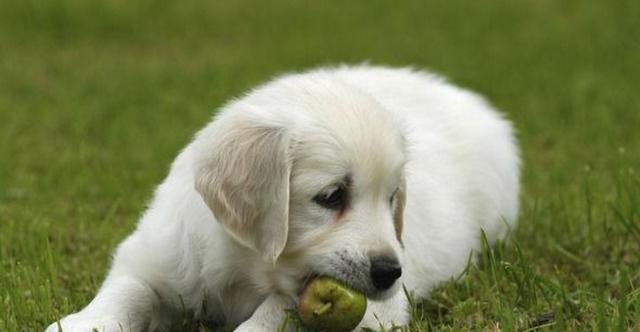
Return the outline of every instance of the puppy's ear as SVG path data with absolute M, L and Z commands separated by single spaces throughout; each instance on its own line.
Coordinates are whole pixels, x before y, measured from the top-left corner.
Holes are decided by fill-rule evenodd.
M 406 184 L 403 178 L 401 185 L 398 190 L 396 194 L 396 199 L 393 213 L 394 225 L 395 230 L 398 241 L 402 244 L 402 238 L 403 222 L 404 210 L 406 202 Z
M 227 124 L 219 126 L 204 148 L 198 152 L 200 159 L 196 161 L 195 187 L 217 219 L 224 227 L 229 234 L 242 244 L 261 254 L 264 260 L 274 264 L 285 247 L 288 231 L 289 195 L 289 181 L 291 170 L 291 162 L 289 156 L 289 139 L 286 131 L 282 128 L 258 124 L 252 121 Z

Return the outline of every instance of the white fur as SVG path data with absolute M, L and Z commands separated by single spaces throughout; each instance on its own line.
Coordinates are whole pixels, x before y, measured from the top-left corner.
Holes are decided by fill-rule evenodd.
M 118 248 L 111 270 L 96 297 L 86 308 L 59 321 L 65 332 L 90 331 L 93 327 L 105 332 L 161 330 L 186 311 L 199 319 L 237 325 L 237 331 L 274 331 L 283 322 L 285 309 L 294 308 L 306 278 L 312 275 L 330 275 L 373 297 L 361 327 L 408 323 L 407 299 L 400 289 L 401 282 L 418 297 L 426 297 L 435 285 L 462 273 L 471 252 L 480 249 L 480 228 L 485 231 L 490 241 L 500 238 L 515 224 L 518 207 L 519 175 L 518 153 L 510 124 L 477 95 L 451 85 L 437 76 L 420 71 L 364 66 L 319 69 L 281 77 L 224 106 L 215 117 L 176 158 L 165 181 L 157 188 L 153 201 L 134 232 Z M 399 257 L 404 275 L 389 291 L 377 292 L 369 279 L 370 256 L 381 254 Z M 347 181 L 350 194 L 349 207 L 343 212 L 328 210 L 313 201 L 314 196 Z M 46 331 L 57 331 L 58 322 L 53 324 Z

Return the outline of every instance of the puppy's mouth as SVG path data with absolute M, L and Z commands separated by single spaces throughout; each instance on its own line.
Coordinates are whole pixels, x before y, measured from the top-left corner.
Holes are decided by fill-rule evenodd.
M 299 283 L 300 286 L 298 290 L 296 295 L 299 297 L 302 293 L 307 287 L 310 282 L 319 277 L 320 277 L 320 275 L 313 273 L 309 273 L 300 278 Z
M 369 299 L 375 301 L 381 301 L 387 299 L 392 296 L 395 292 L 397 290 L 395 286 L 387 290 L 381 291 L 372 286 L 367 283 L 350 282 L 339 276 L 323 274 L 313 273 L 309 273 L 300 279 L 300 284 L 301 286 L 297 292 L 297 296 L 300 297 L 302 293 L 306 288 L 309 283 L 315 279 L 321 277 L 327 277 L 336 280 L 348 288 L 361 293 L 365 295 Z

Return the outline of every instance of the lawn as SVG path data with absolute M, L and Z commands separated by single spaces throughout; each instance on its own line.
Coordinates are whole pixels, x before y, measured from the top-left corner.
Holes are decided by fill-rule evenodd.
M 163 179 L 174 156 L 224 101 L 279 73 L 327 64 L 362 62 L 428 68 L 485 95 L 515 123 L 524 162 L 520 225 L 509 240 L 484 252 L 478 263 L 469 266 L 467 275 L 434 290 L 432 299 L 414 306 L 414 321 L 407 331 L 536 331 L 640 331 L 640 1 L 565 0 L 427 1 L 167 1 L 2 0 L 0 10 L 0 331 L 40 331 L 53 320 L 83 307 L 92 298 L 105 275 L 113 248 L 133 229 L 155 186 Z

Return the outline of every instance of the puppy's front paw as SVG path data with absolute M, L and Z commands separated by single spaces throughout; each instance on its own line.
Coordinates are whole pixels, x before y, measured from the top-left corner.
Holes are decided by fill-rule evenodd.
M 248 321 L 235 328 L 233 332 L 269 332 L 278 331 L 291 332 L 296 331 L 295 327 L 292 323 L 284 325 L 285 324 L 274 325 L 267 323 L 262 323 L 254 321 Z
M 286 321 L 286 315 L 285 310 L 295 307 L 294 301 L 288 297 L 276 294 L 270 294 L 258 307 L 250 318 L 238 326 L 234 331 L 237 332 L 266 332 L 279 331 L 283 330 L 288 332 L 293 330 L 293 325 L 291 324 L 283 325 Z
M 52 323 L 44 332 L 97 332 L 95 331 L 104 332 L 132 332 L 137 330 L 132 329 L 130 325 L 122 323 L 115 319 L 92 317 L 94 318 L 84 317 L 78 314 L 74 314 L 64 318 L 61 321 Z

